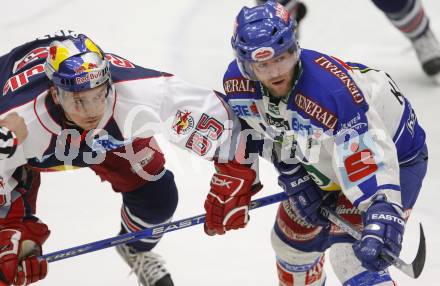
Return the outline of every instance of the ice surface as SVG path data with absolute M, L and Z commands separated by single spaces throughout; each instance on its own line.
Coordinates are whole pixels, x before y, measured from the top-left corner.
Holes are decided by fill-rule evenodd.
M 206 0 L 133 1 L 41 0 L 37 1 L 3 1 L 0 22 L 0 53 L 4 54 L 12 48 L 39 35 L 66 28 L 87 34 L 106 51 L 116 53 L 140 65 L 173 73 L 191 82 L 221 90 L 223 73 L 233 55 L 229 44 L 235 16 L 243 5 L 253 5 L 253 1 L 226 0 L 222 1 Z M 301 27 L 301 43 L 303 47 L 325 52 L 345 60 L 357 61 L 389 72 L 412 103 L 423 127 L 427 130 L 430 155 L 429 171 L 421 194 L 407 228 L 402 256 L 405 260 L 411 260 L 417 247 L 417 222 L 423 222 L 427 238 L 428 256 L 424 272 L 419 280 L 414 281 L 392 269 L 393 276 L 400 286 L 411 285 L 435 285 L 440 267 L 440 230 L 438 224 L 440 193 L 440 130 L 439 125 L 440 87 L 434 85 L 423 74 L 409 43 L 369 1 L 331 1 L 305 0 L 310 12 Z M 208 285 L 212 286 L 235 285 L 278 285 L 269 236 L 276 211 L 276 205 L 253 211 L 248 228 L 220 237 L 207 237 L 199 226 L 168 234 L 156 249 L 163 255 L 177 285 Z M 112 191 L 108 183 L 103 183 L 88 169 L 63 173 L 44 174 L 38 200 L 38 216 L 52 228 L 52 233 L 44 248 L 49 252 L 113 236 L 119 231 L 120 196 Z M 109 249 L 50 264 L 49 276 L 38 285 L 138 285 L 133 275 L 128 277 L 129 270 L 113 249 Z M 179 150 L 160 140 L 167 159 L 167 166 L 174 171 L 180 194 L 180 204 L 174 218 L 179 219 L 203 213 L 203 203 L 213 169 L 210 164 Z M 266 164 L 262 164 L 261 175 L 264 186 L 261 196 L 281 191 L 276 182 L 275 172 Z M 434 31 L 440 37 L 440 1 L 424 1 Z M 339 285 L 328 264 L 328 285 Z

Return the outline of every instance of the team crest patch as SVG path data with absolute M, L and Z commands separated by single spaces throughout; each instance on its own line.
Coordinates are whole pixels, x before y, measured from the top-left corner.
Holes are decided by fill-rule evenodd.
M 178 110 L 175 116 L 175 118 L 172 127 L 174 131 L 177 135 L 182 135 L 186 134 L 192 130 L 194 126 L 194 120 L 192 116 L 191 117 L 191 112 L 187 111 L 182 111 Z

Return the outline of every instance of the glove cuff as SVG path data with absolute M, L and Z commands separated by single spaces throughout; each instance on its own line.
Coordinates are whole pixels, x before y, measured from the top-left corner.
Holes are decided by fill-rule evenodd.
M 402 233 L 404 232 L 406 221 L 402 218 L 403 213 L 399 206 L 390 203 L 385 201 L 377 201 L 372 204 L 364 214 L 364 224 L 367 229 L 370 224 L 380 223 L 386 225 L 391 225 Z
M 33 242 L 41 248 L 41 247 L 50 235 L 50 231 L 47 225 L 40 221 L 26 220 L 22 222 L 11 222 L 1 225 L 0 230 L 9 229 L 13 229 L 17 230 L 21 232 L 21 241 L 26 241 L 28 240 Z

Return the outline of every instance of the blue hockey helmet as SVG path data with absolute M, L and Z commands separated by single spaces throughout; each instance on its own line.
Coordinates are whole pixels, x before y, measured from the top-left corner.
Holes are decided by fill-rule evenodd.
M 295 55 L 295 61 L 291 67 L 298 61 L 300 51 L 295 34 L 296 22 L 291 19 L 289 11 L 280 4 L 273 0 L 269 0 L 265 4 L 250 8 L 244 6 L 237 16 L 235 24 L 234 31 L 231 41 L 240 70 L 244 76 L 252 80 L 258 80 L 252 68 L 252 63 L 262 62 L 277 57 L 287 51 Z
M 53 41 L 49 48 L 49 55 L 46 60 L 45 67 L 46 74 L 53 82 L 56 87 L 69 92 L 78 92 L 94 88 L 110 80 L 109 63 L 105 57 L 105 53 L 90 39 L 86 36 L 81 34 L 76 37 L 72 36 L 65 40 L 61 41 Z

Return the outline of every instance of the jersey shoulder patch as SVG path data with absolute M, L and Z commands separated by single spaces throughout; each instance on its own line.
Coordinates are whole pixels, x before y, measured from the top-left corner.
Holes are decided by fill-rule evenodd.
M 347 63 L 337 58 L 314 51 L 308 50 L 304 50 L 301 55 L 301 59 L 304 69 L 304 74 L 306 74 L 310 77 L 310 81 L 314 80 L 321 83 L 320 85 L 329 91 L 333 95 L 346 97 L 350 99 L 354 105 L 361 105 L 366 103 L 363 93 L 357 85 L 355 81 L 350 74 L 352 69 Z M 338 98 L 339 101 L 342 98 Z
M 227 70 L 224 75 L 223 82 L 223 86 L 226 96 L 226 100 L 233 99 L 261 99 L 261 94 L 259 91 L 259 84 L 256 82 L 248 79 L 243 76 L 240 71 L 237 64 L 236 59 L 230 63 Z
M 319 126 L 325 129 L 337 129 L 345 122 L 349 122 L 368 110 L 368 105 L 361 90 L 352 77 L 351 67 L 344 62 L 333 57 L 310 50 L 303 50 L 301 54 L 302 73 L 293 94 L 292 99 L 289 103 L 287 108 L 297 110 L 307 118 L 313 119 Z
M 4 113 L 11 109 L 22 105 L 34 99 L 40 94 L 44 92 L 49 86 L 49 80 L 46 76 L 44 69 L 44 64 L 45 60 L 48 55 L 48 46 L 51 40 L 47 39 L 35 40 L 24 44 L 15 48 L 5 55 L 0 58 L 0 85 L 1 89 L 0 102 L 0 113 Z

